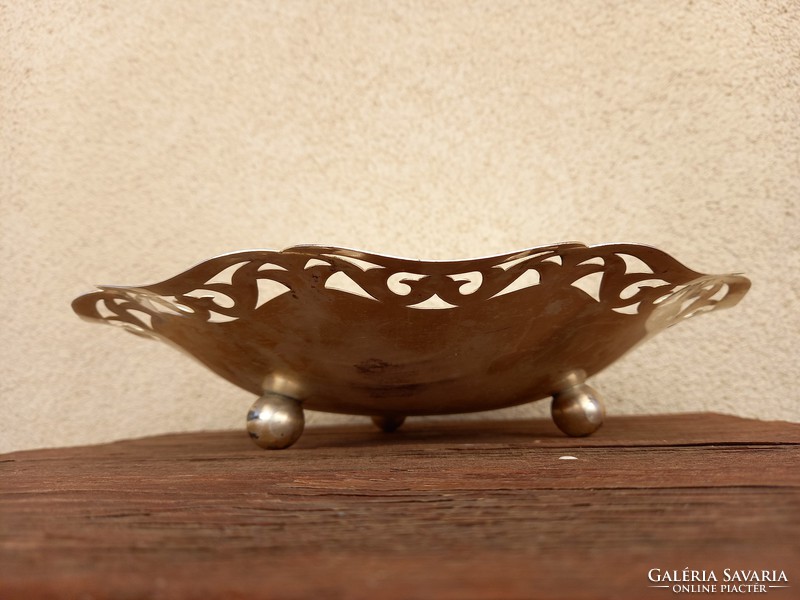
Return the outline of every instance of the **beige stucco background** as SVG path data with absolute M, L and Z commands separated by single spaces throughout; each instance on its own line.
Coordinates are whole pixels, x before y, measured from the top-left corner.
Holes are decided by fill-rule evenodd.
M 471 258 L 560 240 L 645 242 L 663 248 L 691 267 L 706 272 L 742 271 L 753 279 L 753 290 L 738 308 L 691 320 L 660 335 L 594 379 L 607 396 L 609 414 L 711 410 L 756 417 L 800 420 L 797 391 L 800 167 L 800 9 L 796 1 L 418 2 L 120 0 L 113 2 L 0 2 L 0 289 L 4 310 L 0 339 L 0 450 L 94 442 L 175 430 L 240 427 L 252 398 L 171 348 L 81 321 L 70 312 L 69 301 L 96 283 L 136 284 L 158 281 L 215 254 L 246 248 L 279 248 L 300 242 L 335 244 L 419 258 Z M 545 402 L 483 417 L 547 414 Z M 312 413 L 310 425 L 344 418 Z

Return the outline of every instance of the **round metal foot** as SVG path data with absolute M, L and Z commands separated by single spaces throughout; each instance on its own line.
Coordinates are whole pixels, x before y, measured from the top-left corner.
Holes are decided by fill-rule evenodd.
M 559 429 L 566 434 L 573 437 L 587 436 L 598 430 L 603 423 L 605 415 L 604 403 L 598 392 L 590 386 L 584 383 L 578 383 L 554 394 L 551 409 L 552 418 Z
M 387 433 L 394 432 L 402 426 L 405 420 L 406 416 L 388 415 L 380 415 L 378 416 L 373 416 L 372 419 L 373 423 L 380 429 Z
M 248 413 L 246 426 L 249 434 L 256 444 L 265 449 L 280 449 L 289 447 L 299 438 L 304 429 L 304 413 L 300 402 L 292 398 L 267 392 L 252 405 Z

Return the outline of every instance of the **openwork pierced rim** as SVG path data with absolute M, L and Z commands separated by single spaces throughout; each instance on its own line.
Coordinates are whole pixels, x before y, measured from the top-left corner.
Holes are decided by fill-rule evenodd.
M 707 275 L 693 271 L 654 247 L 628 243 L 591 246 L 568 242 L 476 259 L 447 261 L 419 261 L 329 246 L 297 245 L 282 251 L 251 250 L 216 256 L 160 283 L 141 286 L 104 286 L 73 301 L 74 312 L 84 318 L 122 326 L 133 333 L 174 343 L 228 380 L 257 394 L 284 381 L 305 407 L 334 412 L 377 415 L 435 414 L 489 409 L 521 403 L 550 395 L 569 373 L 596 374 L 644 339 L 693 315 L 737 304 L 751 285 L 742 275 Z

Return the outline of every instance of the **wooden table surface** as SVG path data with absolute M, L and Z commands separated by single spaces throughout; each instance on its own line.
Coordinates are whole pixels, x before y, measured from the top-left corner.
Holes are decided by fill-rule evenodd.
M 87 447 L 30 451 L 0 455 L 0 598 L 162 599 L 166 598 L 443 598 L 457 600 L 531 598 L 677 598 L 670 588 L 649 588 L 648 571 L 714 570 L 720 586 L 726 569 L 783 571 L 790 587 L 766 588 L 758 597 L 800 598 L 800 424 L 754 421 L 712 414 L 611 418 L 593 437 L 570 440 L 545 421 L 408 423 L 401 431 L 387 435 L 367 426 L 309 428 L 294 448 L 271 452 L 258 449 L 241 430 L 160 436 Z

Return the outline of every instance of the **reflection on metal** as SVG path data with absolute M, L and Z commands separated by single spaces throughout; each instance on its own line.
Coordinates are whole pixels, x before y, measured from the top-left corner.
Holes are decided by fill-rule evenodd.
M 602 425 L 603 409 L 599 395 L 584 382 L 645 339 L 693 315 L 735 305 L 749 289 L 750 281 L 741 275 L 710 276 L 694 272 L 656 248 L 634 244 L 589 245 L 566 242 L 493 257 L 455 261 L 416 261 L 333 247 L 299 246 L 278 252 L 257 249 L 215 257 L 161 283 L 136 287 L 106 286 L 76 299 L 71 306 L 82 317 L 119 325 L 139 335 L 168 341 L 188 352 L 220 376 L 261 397 L 248 415 L 248 430 L 260 446 L 287 447 L 303 432 L 302 408 L 369 416 L 385 431 L 398 428 L 406 415 L 448 414 L 502 408 L 554 395 L 552 411 L 556 424 L 569 435 L 587 435 Z
M 270 392 L 266 392 L 253 405 L 247 415 L 246 425 L 248 433 L 255 443 L 265 449 L 281 449 L 290 446 L 299 438 L 303 431 L 305 422 L 303 409 L 299 400 Z

